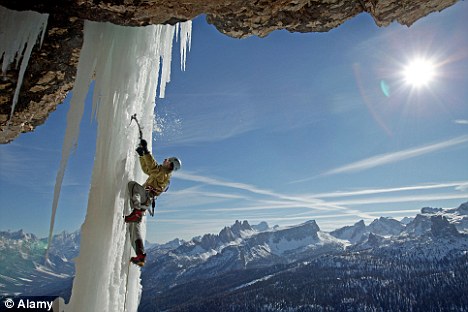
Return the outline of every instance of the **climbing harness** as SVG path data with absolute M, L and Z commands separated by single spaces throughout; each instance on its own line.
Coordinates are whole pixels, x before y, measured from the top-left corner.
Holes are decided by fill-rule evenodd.
M 145 189 L 149 196 L 151 200 L 151 208 L 149 211 L 150 216 L 154 217 L 155 207 L 156 203 L 156 199 L 157 199 L 159 195 L 165 192 L 169 189 L 170 183 L 170 181 L 163 191 L 158 193 L 156 189 L 149 185 L 146 186 Z

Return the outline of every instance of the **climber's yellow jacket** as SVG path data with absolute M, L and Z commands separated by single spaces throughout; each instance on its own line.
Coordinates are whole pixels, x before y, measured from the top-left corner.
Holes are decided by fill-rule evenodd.
M 163 192 L 164 192 L 169 184 L 171 176 L 171 169 L 166 168 L 162 165 L 158 164 L 150 153 L 144 155 L 139 158 L 141 167 L 144 173 L 145 173 L 149 176 L 146 181 L 143 185 L 145 188 L 152 187 L 155 196 L 159 196 Z

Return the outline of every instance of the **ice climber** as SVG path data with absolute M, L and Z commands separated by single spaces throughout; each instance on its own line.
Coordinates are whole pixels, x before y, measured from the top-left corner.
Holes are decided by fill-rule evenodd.
M 158 196 L 166 190 L 169 184 L 172 172 L 181 168 L 181 161 L 175 157 L 166 158 L 162 164 L 158 164 L 147 148 L 147 142 L 142 138 L 136 150 L 139 156 L 139 159 L 142 170 L 149 176 L 144 184 L 141 185 L 134 181 L 130 181 L 128 184 L 130 199 L 130 205 L 133 210 L 128 216 L 125 216 L 125 222 L 130 223 L 134 223 L 134 245 L 136 256 L 129 259 L 134 263 L 140 266 L 144 266 L 146 256 L 143 242 L 141 234 L 141 222 L 146 210 L 152 205 L 154 206 L 154 202 Z

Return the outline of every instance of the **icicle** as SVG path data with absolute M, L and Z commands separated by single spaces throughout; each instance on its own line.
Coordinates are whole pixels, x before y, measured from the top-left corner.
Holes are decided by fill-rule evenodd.
M 70 108 L 67 117 L 67 126 L 64 141 L 62 148 L 62 153 L 61 160 L 55 183 L 51 217 L 46 258 L 49 250 L 52 239 L 55 222 L 55 218 L 63 180 L 70 155 L 78 140 L 80 122 L 83 115 L 86 96 L 88 92 L 94 70 L 96 59 L 92 52 L 92 46 L 100 42 L 89 34 L 87 39 L 83 45 L 75 82 L 70 103 Z
M 165 37 L 174 37 L 174 31 L 177 39 L 180 35 L 180 45 L 181 65 L 181 69 L 185 71 L 186 58 L 187 52 L 187 48 L 190 52 L 191 42 L 192 21 L 188 21 L 183 23 L 175 25 L 175 30 L 173 26 L 167 26 L 165 29 L 165 33 L 161 34 Z M 170 82 L 170 67 L 172 56 L 172 46 L 173 40 L 168 40 L 160 47 L 162 48 L 161 57 L 163 61 L 163 65 L 160 80 L 159 95 L 160 99 L 165 97 L 165 88 L 167 83 Z
M 187 54 L 187 48 L 189 52 L 190 51 L 191 45 L 191 43 L 192 23 L 193 22 L 189 21 L 188 22 L 181 24 L 180 27 L 181 31 L 180 32 L 180 43 L 181 65 L 181 70 L 185 71 L 186 58 Z
M 16 88 L 13 98 L 11 111 L 9 119 L 11 120 L 15 110 L 23 80 L 24 74 L 26 70 L 32 50 L 42 32 L 40 43 L 41 45 L 44 37 L 48 18 L 48 14 L 42 14 L 30 11 L 20 12 L 10 10 L 0 6 L 0 60 L 3 56 L 2 73 L 4 76 L 12 63 L 16 60 L 16 67 L 20 66 Z
M 161 52 L 162 65 L 160 81 L 159 92 L 159 97 L 164 99 L 165 95 L 165 88 L 167 83 L 170 82 L 170 66 L 172 59 L 172 52 L 173 40 L 167 40 L 166 38 L 174 38 L 175 26 L 168 25 L 164 30 L 162 36 L 163 34 L 163 40 L 164 44 L 161 47 L 162 51 Z

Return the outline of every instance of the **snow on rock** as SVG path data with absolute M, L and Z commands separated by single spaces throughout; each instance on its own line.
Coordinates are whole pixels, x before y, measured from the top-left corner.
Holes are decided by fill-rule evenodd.
M 273 232 L 268 242 L 268 245 L 272 253 L 278 255 L 282 255 L 289 252 L 293 250 L 297 250 L 308 246 L 317 244 L 320 240 L 318 234 L 320 230 L 318 226 L 315 221 L 309 221 L 297 227 L 288 229 L 280 230 Z
M 360 220 L 360 221 L 356 223 L 352 226 L 346 226 L 342 228 L 332 231 L 330 234 L 337 238 L 344 240 L 347 240 L 353 244 L 362 241 L 367 233 L 366 226 L 363 220 Z
M 404 225 L 406 225 L 412 222 L 415 219 L 412 217 L 404 217 L 399 221 Z
M 435 217 L 439 216 L 443 216 L 450 224 L 454 225 L 458 232 L 463 233 L 468 233 L 468 202 L 464 202 L 459 207 L 447 209 L 437 208 L 425 207 L 421 209 L 421 214 L 416 217 L 413 221 L 408 223 L 408 229 L 404 232 L 411 232 L 414 234 L 421 234 L 428 231 Z M 447 229 L 449 231 L 453 231 L 448 229 Z
M 159 82 L 159 95 L 163 97 L 166 84 L 170 79 L 170 66 L 173 40 L 178 27 L 182 27 L 183 40 L 182 47 L 190 41 L 190 21 L 180 26 L 163 25 L 143 27 L 122 27 L 107 23 L 98 23 L 86 21 L 84 29 L 84 41 L 80 56 L 77 74 L 67 120 L 67 126 L 62 153 L 62 159 L 56 182 L 50 232 L 53 233 L 54 218 L 62 181 L 69 156 L 77 142 L 80 122 L 83 114 L 85 99 L 94 76 L 93 112 L 98 122 L 96 152 L 86 218 L 81 230 L 81 240 L 80 253 L 76 261 L 76 272 L 70 301 L 66 306 L 66 311 L 82 311 L 85 305 L 87 311 L 137 311 L 141 293 L 140 270 L 135 266 L 129 266 L 129 259 L 133 251 L 127 236 L 126 226 L 121 215 L 129 210 L 127 198 L 127 183 L 131 180 L 145 182 L 134 151 L 138 138 L 138 130 L 134 127 L 129 127 L 130 117 L 136 113 L 143 129 L 143 137 L 147 139 L 151 149 L 151 140 L 158 75 L 161 70 Z
M 0 231 L 0 239 L 19 240 L 23 240 L 27 241 L 32 240 L 36 240 L 37 238 L 37 236 L 31 233 L 27 233 L 22 229 L 19 230 L 15 232 L 7 231 Z
M 460 234 L 457 230 L 455 226 L 456 225 L 451 224 L 445 216 L 442 216 L 438 215 L 436 216 L 432 216 L 431 219 L 431 234 L 437 237 L 444 237 L 459 236 Z
M 412 222 L 408 224 L 403 232 L 405 234 L 412 236 L 419 236 L 423 235 L 428 232 L 431 228 L 431 224 L 430 217 L 420 214 L 418 214 Z
M 380 219 L 375 219 L 367 228 L 371 233 L 376 234 L 383 236 L 392 236 L 400 234 L 404 229 L 405 227 L 403 224 L 398 221 L 394 219 L 383 217 L 378 218 Z

